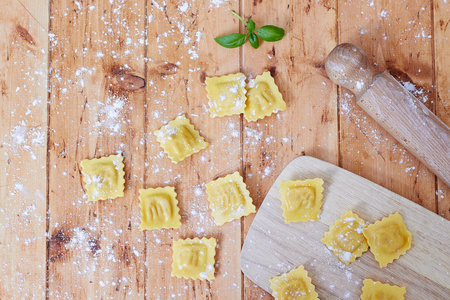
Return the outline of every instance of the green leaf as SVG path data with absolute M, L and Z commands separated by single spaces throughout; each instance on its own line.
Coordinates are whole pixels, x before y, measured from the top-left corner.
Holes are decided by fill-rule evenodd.
M 251 32 L 255 30 L 256 26 L 255 28 L 256 25 L 254 21 L 250 18 L 249 19 L 247 23 L 247 26 L 246 26 L 248 30 L 249 31 Z
M 257 35 L 253 32 L 251 32 L 249 36 L 249 41 L 252 47 L 256 49 L 259 47 L 259 40 Z
M 220 45 L 227 48 L 235 48 L 241 46 L 246 42 L 247 36 L 247 35 L 240 33 L 234 33 L 232 34 L 215 38 L 214 40 Z
M 270 25 L 265 25 L 256 30 L 259 35 L 264 41 L 273 42 L 281 40 L 284 36 L 285 32 L 282 28 L 276 26 Z

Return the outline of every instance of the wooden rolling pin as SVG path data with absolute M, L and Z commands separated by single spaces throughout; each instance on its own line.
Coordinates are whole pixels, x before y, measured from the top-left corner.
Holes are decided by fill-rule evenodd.
M 352 44 L 345 43 L 339 45 L 332 50 L 328 56 L 325 65 L 326 71 L 331 80 L 335 83 L 350 90 L 356 95 L 358 104 L 386 130 L 435 174 L 450 187 L 450 129 L 420 101 L 416 98 L 404 87 L 387 72 L 379 72 L 373 68 L 363 50 Z

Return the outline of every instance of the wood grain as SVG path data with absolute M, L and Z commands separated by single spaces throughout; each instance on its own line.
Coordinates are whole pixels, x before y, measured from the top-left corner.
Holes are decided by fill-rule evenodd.
M 89 298 L 168 299 L 273 299 L 242 274 L 238 262 L 240 248 L 254 215 L 217 228 L 212 222 L 203 183 L 238 170 L 243 175 L 256 205 L 260 204 L 282 167 L 295 157 L 305 153 L 351 170 L 450 219 L 450 190 L 364 113 L 360 110 L 348 92 L 339 90 L 326 77 L 323 66 L 326 55 L 338 42 L 352 42 L 363 48 L 380 71 L 386 69 L 405 84 L 449 125 L 449 42 L 448 37 L 449 5 L 443 1 L 422 0 L 411 3 L 378 1 L 156 0 L 18 1 L 0 0 L 0 88 L 1 92 L 0 139 L 0 189 L 0 298 L 84 299 Z M 287 103 L 286 111 L 251 124 L 238 116 L 210 119 L 204 84 L 205 76 L 217 76 L 241 71 L 253 78 L 266 70 L 271 71 Z M 216 280 L 211 283 L 170 278 L 172 238 L 213 236 L 219 239 Z M 117 153 L 123 152 L 127 176 L 125 198 L 95 203 L 87 203 L 78 166 L 79 160 Z M 180 230 L 139 231 L 138 188 L 174 184 L 179 195 L 183 226 Z M 164 155 L 151 132 L 181 113 L 185 113 L 210 144 L 207 149 L 176 165 Z M 230 13 L 231 9 L 255 20 L 257 27 L 273 23 L 286 29 L 286 37 L 277 43 L 263 42 L 257 51 L 248 45 L 238 49 L 224 49 L 213 41 L 214 37 L 245 29 Z
M 337 85 L 351 90 L 356 96 L 358 105 L 401 144 L 427 167 L 431 171 L 450 187 L 450 128 L 445 124 L 418 99 L 387 72 L 378 72 L 371 65 L 365 53 L 356 45 L 349 43 L 343 43 L 335 47 L 327 57 L 325 67 L 328 75 Z
M 265 71 L 269 70 L 274 78 L 287 105 L 287 110 L 255 122 L 244 122 L 243 135 L 243 153 L 245 178 L 255 205 L 259 207 L 273 181 L 284 165 L 301 153 L 317 157 L 336 164 L 338 157 L 338 127 L 336 87 L 325 75 L 324 62 L 327 55 L 336 45 L 337 37 L 336 11 L 337 1 L 282 1 L 244 1 L 242 11 L 246 18 L 252 17 L 258 27 L 271 24 L 285 28 L 286 34 L 283 40 L 275 43 L 263 42 L 257 51 L 246 44 L 243 49 L 243 71 L 253 78 Z M 245 299 L 272 299 L 269 295 L 253 284 L 249 279 L 245 280 Z M 244 219 L 244 232 L 247 231 L 253 220 L 253 215 Z
M 51 61 L 50 146 L 49 210 L 50 214 L 49 239 L 49 283 L 48 298 L 81 299 L 92 299 L 99 295 L 103 298 L 144 298 L 145 248 L 144 235 L 139 228 L 139 209 L 137 195 L 144 173 L 144 99 L 144 89 L 137 89 L 129 85 L 112 85 L 116 79 L 128 75 L 145 77 L 144 66 L 145 46 L 138 39 L 145 39 L 145 3 L 138 1 L 130 1 L 125 5 L 119 2 L 96 2 L 88 3 L 57 1 L 51 6 L 53 19 L 51 23 L 52 41 Z M 123 152 L 125 168 L 125 197 L 97 202 L 88 202 L 83 189 L 79 164 L 82 159 L 97 157 Z
M 46 174 L 47 134 L 48 33 L 48 3 L 37 4 L 33 1 L 14 2 L 0 1 L 0 104 L 0 220 L 0 299 L 39 298 L 45 297 L 46 279 L 46 210 L 47 178 Z
M 367 277 L 387 283 L 407 287 L 407 299 L 447 299 L 450 295 L 450 279 L 447 275 L 450 264 L 450 253 L 446 241 L 450 233 L 450 222 L 424 208 L 361 177 L 333 165 L 311 157 L 304 156 L 295 159 L 286 166 L 269 191 L 250 228 L 241 253 L 241 267 L 245 275 L 269 292 L 269 279 L 286 272 L 300 265 L 304 265 L 321 299 L 341 299 L 345 298 L 358 299 L 361 293 L 362 281 Z M 320 241 L 326 231 L 346 210 L 352 210 L 366 221 L 372 223 L 392 213 L 399 212 L 413 237 L 411 249 L 405 254 L 384 268 L 380 268 L 371 253 L 366 252 L 354 262 L 347 266 L 341 263 L 335 255 Z M 320 220 L 313 222 L 302 222 L 285 224 L 282 214 L 279 189 L 281 181 L 314 178 L 324 179 L 324 198 Z
M 238 22 L 228 11 L 232 9 L 237 10 L 237 1 L 231 1 L 217 7 L 209 1 L 189 1 L 187 8 L 182 8 L 182 2 L 171 1 L 165 4 L 149 6 L 148 41 L 148 55 L 149 59 L 147 73 L 147 154 L 146 187 L 174 186 L 178 196 L 182 225 L 180 229 L 171 230 L 147 231 L 147 291 L 150 299 L 169 299 L 174 296 L 183 299 L 240 299 L 242 275 L 239 268 L 238 254 L 241 244 L 241 224 L 239 219 L 219 227 L 215 226 L 208 207 L 207 195 L 205 191 L 205 183 L 222 176 L 241 170 L 241 120 L 239 116 L 216 118 L 210 118 L 204 81 L 206 77 L 224 75 L 239 72 L 239 50 L 217 47 L 212 37 L 228 33 L 224 30 L 238 30 Z M 172 263 L 172 244 L 174 239 L 213 237 L 217 239 L 218 245 L 216 256 L 216 272 L 214 281 L 187 280 L 170 276 Z M 174 165 L 164 152 L 152 133 L 183 112 L 209 144 L 207 148 Z M 180 9 L 186 9 L 185 14 L 180 14 Z
M 445 1 L 434 1 L 434 14 L 434 44 L 435 66 L 435 77 L 436 95 L 435 99 L 436 103 L 436 115 L 445 123 L 450 127 L 450 91 L 448 87 L 450 86 L 450 57 L 447 53 L 448 49 L 450 49 L 450 41 L 448 37 L 450 32 L 450 5 Z M 438 214 L 450 220 L 450 187 L 445 185 L 440 179 L 437 186 L 437 198 Z
M 386 70 L 397 79 L 403 82 L 409 82 L 409 86 L 421 99 L 430 110 L 434 112 L 434 93 L 433 84 L 434 80 L 432 36 L 432 15 L 430 2 L 422 0 L 412 3 L 380 1 L 368 6 L 364 2 L 344 1 L 339 2 L 339 43 L 350 42 L 361 47 L 378 70 Z M 340 94 L 340 166 L 380 185 L 431 210 L 436 212 L 435 176 L 356 104 L 355 99 L 349 90 L 341 89 Z
M 406 148 L 428 168 L 432 172 L 450 186 L 450 129 L 434 114 L 430 111 L 417 99 L 390 75 L 386 72 L 383 72 L 373 85 L 357 102 L 373 118 L 378 122 Z M 390 103 L 388 107 L 384 105 Z

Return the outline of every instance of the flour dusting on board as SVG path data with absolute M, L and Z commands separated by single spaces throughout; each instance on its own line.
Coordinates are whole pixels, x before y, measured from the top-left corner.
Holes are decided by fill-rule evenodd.
M 41 151 L 40 148 L 45 145 L 46 139 L 46 134 L 45 130 L 42 126 L 30 127 L 24 122 L 21 122 L 21 125 L 19 125 L 12 127 L 10 134 L 2 139 L 4 140 L 3 145 L 8 147 L 8 149 L 11 153 L 15 155 L 19 155 L 22 153 L 27 153 L 33 160 L 37 160 L 36 151 Z
M 9 58 L 15 77 L 23 78 L 23 83 L 6 87 L 4 120 L 8 127 L 1 135 L 0 153 L 6 180 L 0 186 L 0 192 L 7 200 L 0 208 L 0 225 L 7 233 L 1 247 L 10 252 L 20 248 L 26 251 L 17 261 L 17 266 L 8 260 L 0 261 L 0 273 L 18 272 L 14 278 L 0 278 L 0 288 L 8 293 L 16 289 L 23 293 L 29 285 L 36 291 L 36 297 L 46 298 L 45 275 L 47 264 L 44 256 L 32 269 L 44 275 L 41 286 L 30 283 L 27 272 L 34 249 L 44 249 L 49 242 L 49 298 L 71 299 L 74 290 L 94 291 L 94 298 L 114 299 L 118 297 L 168 299 L 184 299 L 192 294 L 192 282 L 162 285 L 144 279 L 155 278 L 164 270 L 170 272 L 172 257 L 171 243 L 176 239 L 188 236 L 213 236 L 218 238 L 218 255 L 222 258 L 216 262 L 217 281 L 225 279 L 227 283 L 216 286 L 220 291 L 240 296 L 244 286 L 257 299 L 267 295 L 248 279 L 244 284 L 236 264 L 242 236 L 242 222 L 234 221 L 219 228 L 215 226 L 206 198 L 205 183 L 240 169 L 253 198 L 261 201 L 286 160 L 285 153 L 300 155 L 302 151 L 328 154 L 336 132 L 325 135 L 308 121 L 312 115 L 298 111 L 299 125 L 280 128 L 286 118 L 292 118 L 291 112 L 274 115 L 275 121 L 262 120 L 255 123 L 248 123 L 235 116 L 210 120 L 202 82 L 204 76 L 217 76 L 239 71 L 239 56 L 231 49 L 217 54 L 212 39 L 217 19 L 239 3 L 235 0 L 208 0 L 201 3 L 197 0 L 150 0 L 147 7 L 140 1 L 111 0 L 101 3 L 76 0 L 63 5 L 58 3 L 51 7 L 51 23 L 48 40 L 35 36 L 36 32 L 48 33 L 32 18 L 25 19 L 23 25 L 33 37 L 33 42 L 28 44 L 15 31 L 5 45 L 14 55 Z M 113 154 L 123 152 L 127 174 L 124 198 L 93 203 L 88 201 L 80 177 L 78 164 L 81 159 Z M 178 194 L 183 227 L 181 231 L 167 230 L 139 231 L 140 215 L 137 197 L 137 188 L 174 185 Z M 182 165 L 172 164 L 157 143 L 152 132 L 184 112 L 211 145 Z M 391 143 L 381 130 L 372 128 L 370 121 L 358 109 L 349 95 L 342 95 L 341 113 L 356 129 L 365 146 L 379 152 L 369 152 L 369 159 L 391 152 L 394 158 L 389 158 L 403 167 L 406 173 L 415 176 L 425 171 L 415 166 L 415 162 L 403 148 Z M 116 93 L 107 80 L 116 66 L 124 73 L 146 78 L 146 87 L 140 91 L 127 90 Z M 414 31 L 414 38 L 424 43 L 430 43 L 432 29 L 412 19 L 406 31 Z M 375 17 L 380 23 L 393 21 L 395 15 L 391 10 L 378 8 L 373 0 L 367 0 L 370 10 L 378 9 Z M 260 56 L 272 64 L 280 63 L 284 50 L 275 48 Z M 424 102 L 428 102 L 427 91 L 404 81 L 404 86 Z M 373 32 L 367 22 L 352 29 L 354 33 L 367 36 Z M 338 269 L 351 284 L 360 284 L 347 266 Z M 444 202 L 447 196 L 445 189 L 436 192 L 438 202 Z M 207 294 L 216 292 L 203 284 L 199 292 Z M 297 89 L 290 87 L 291 101 L 296 101 Z M 348 141 L 356 136 L 352 131 L 345 131 L 344 136 Z M 49 186 L 40 183 L 47 173 L 51 178 Z M 245 60 L 245 72 L 255 75 L 250 66 Z M 387 30 L 380 39 L 387 40 L 393 36 Z M 216 65 L 216 59 L 226 59 L 227 65 Z M 51 66 L 48 65 L 47 43 L 51 51 Z M 293 266 L 281 264 L 283 270 Z M 37 95 L 33 94 L 40 88 L 44 90 Z M 51 114 L 47 120 L 47 104 Z M 342 148 L 351 154 L 354 149 Z M 400 43 L 406 43 L 402 33 Z M 46 221 L 50 227 L 46 234 Z M 294 67 L 295 56 L 290 61 Z M 46 128 L 49 119 L 51 128 Z
M 427 92 L 423 87 L 419 87 L 419 89 L 417 86 L 410 82 L 400 81 L 401 84 L 418 99 L 422 102 L 427 104 L 428 98 Z
M 341 108 L 340 112 L 347 120 L 349 124 L 354 124 L 356 131 L 357 129 L 358 136 L 353 132 L 348 129 L 343 137 L 352 140 L 356 140 L 356 136 L 359 143 L 367 144 L 364 148 L 369 155 L 370 152 L 371 159 L 375 159 L 377 155 L 383 157 L 390 155 L 393 162 L 405 167 L 404 171 L 412 176 L 427 175 L 422 172 L 412 172 L 417 168 L 414 166 L 415 162 L 415 157 L 414 159 L 405 148 L 393 139 L 390 135 L 386 134 L 384 130 L 360 108 L 357 106 L 353 95 L 348 93 L 344 93 L 341 98 Z M 353 148 L 348 147 L 349 154 L 354 155 Z M 373 148 L 373 152 L 369 150 Z
M 213 6 L 217 8 L 221 7 L 223 4 L 228 2 L 230 0 L 210 0 L 211 5 L 209 6 Z
M 127 134 L 127 129 L 131 121 L 131 116 L 128 114 L 133 111 L 134 107 L 130 104 L 126 98 L 117 96 L 110 95 L 105 102 L 99 102 L 97 103 L 100 109 L 98 113 L 98 119 L 94 126 L 94 128 L 101 132 L 106 133 L 110 135 L 121 135 L 123 136 Z

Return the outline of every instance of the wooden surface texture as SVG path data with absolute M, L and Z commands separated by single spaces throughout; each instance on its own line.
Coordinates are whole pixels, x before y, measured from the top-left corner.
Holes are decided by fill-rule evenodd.
M 239 253 L 254 214 L 219 227 L 213 225 L 203 184 L 213 179 L 237 171 L 241 172 L 258 209 L 280 171 L 295 157 L 306 154 L 344 168 L 380 185 L 446 218 L 450 219 L 450 190 L 357 105 L 351 92 L 335 86 L 326 76 L 324 66 L 326 56 L 338 43 L 349 42 L 362 47 L 377 70 L 388 70 L 446 124 L 450 126 L 450 2 L 446 0 L 391 1 L 297 0 L 145 0 L 63 1 L 0 0 L 0 299 L 122 299 L 272 299 L 269 295 L 240 272 Z M 240 71 L 253 78 L 267 69 L 271 72 L 287 104 L 285 111 L 251 124 L 240 116 L 210 119 L 204 82 L 206 76 L 218 76 Z M 218 239 L 216 280 L 211 282 L 185 280 L 170 277 L 172 240 L 177 238 L 214 237 Z M 84 192 L 79 165 L 81 159 L 99 157 L 115 153 L 123 153 L 126 173 L 125 198 L 89 203 Z M 138 189 L 173 184 L 179 196 L 182 228 L 175 230 L 139 231 Z M 175 165 L 162 152 L 152 132 L 183 112 L 211 145 L 206 149 Z M 285 39 L 275 43 L 263 42 L 257 51 L 247 43 L 243 48 L 225 49 L 215 43 L 213 37 L 245 30 L 229 10 L 254 19 L 257 27 L 272 24 L 286 29 Z
M 391 135 L 449 187 L 450 187 L 450 131 L 449 127 L 427 108 L 387 72 L 383 72 L 373 85 L 357 102 L 373 119 L 378 121 Z
M 346 295 L 348 299 L 359 299 L 363 279 L 368 278 L 399 286 L 406 286 L 407 294 L 406 299 L 447 299 L 450 295 L 450 278 L 447 273 L 450 268 L 450 252 L 447 241 L 450 234 L 450 222 L 428 210 L 392 192 L 359 176 L 328 163 L 308 156 L 301 156 L 288 164 L 271 187 L 258 212 L 247 235 L 241 254 L 240 265 L 245 275 L 265 289 L 270 292 L 269 279 L 294 269 L 300 265 L 304 266 L 312 280 L 321 299 L 339 299 Z M 372 224 L 376 221 L 396 212 L 400 213 L 408 229 L 412 234 L 412 246 L 406 253 L 386 267 L 381 268 L 370 251 L 365 252 L 351 264 L 345 266 L 321 241 L 325 233 L 347 210 L 351 210 L 364 220 Z M 285 224 L 280 201 L 280 182 L 287 180 L 302 180 L 307 178 L 320 178 L 324 180 L 323 205 L 319 220 L 312 222 L 301 222 Z

